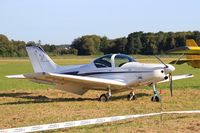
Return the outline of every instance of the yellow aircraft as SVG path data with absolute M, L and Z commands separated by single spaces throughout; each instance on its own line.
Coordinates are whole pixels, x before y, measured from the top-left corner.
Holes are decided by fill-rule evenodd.
M 168 53 L 179 54 L 181 54 L 186 55 L 186 59 L 181 59 L 181 60 L 179 59 L 183 56 L 181 56 L 178 60 L 170 62 L 172 64 L 179 64 L 188 63 L 186 64 L 190 65 L 195 68 L 200 68 L 200 48 L 197 44 L 193 39 L 189 39 L 187 40 L 186 41 L 186 46 L 176 48 L 168 51 Z

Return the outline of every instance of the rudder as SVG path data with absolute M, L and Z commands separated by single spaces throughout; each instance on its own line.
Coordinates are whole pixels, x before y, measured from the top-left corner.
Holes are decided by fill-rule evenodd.
M 40 46 L 26 46 L 26 49 L 31 63 L 35 73 L 42 72 L 52 72 L 56 71 L 57 66 L 47 54 Z

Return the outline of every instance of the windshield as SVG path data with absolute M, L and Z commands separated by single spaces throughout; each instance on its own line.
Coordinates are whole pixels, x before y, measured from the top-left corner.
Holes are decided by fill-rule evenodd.
M 121 54 L 110 54 L 106 55 L 95 60 L 94 61 L 94 65 L 98 68 L 114 67 L 120 67 L 124 65 L 125 63 L 130 62 L 135 62 L 135 60 L 131 57 L 127 55 Z
M 112 67 L 111 62 L 111 56 L 113 55 L 108 55 L 104 56 L 95 60 L 94 63 L 97 68 L 111 67 Z
M 115 67 L 120 67 L 124 65 L 125 63 L 130 62 L 135 62 L 135 60 L 131 57 L 127 55 L 119 54 L 117 54 L 114 59 L 115 61 Z

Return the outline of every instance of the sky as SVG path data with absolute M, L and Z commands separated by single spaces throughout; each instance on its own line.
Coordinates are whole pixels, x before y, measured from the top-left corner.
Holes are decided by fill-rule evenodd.
M 0 34 L 6 35 L 9 39 L 29 41 L 36 41 L 41 40 L 43 44 L 70 44 L 76 38 L 86 35 L 90 35 L 94 34 L 102 36 L 106 36 L 111 39 L 127 36 L 129 34 L 136 31 L 153 32 L 163 31 L 167 32 L 172 31 L 189 31 L 200 30 L 200 8 L 199 10 L 200 0 L 0 0 Z

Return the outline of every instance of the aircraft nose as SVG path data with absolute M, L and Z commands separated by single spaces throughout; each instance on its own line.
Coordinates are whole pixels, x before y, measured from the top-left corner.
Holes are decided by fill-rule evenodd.
M 169 64 L 167 64 L 168 67 L 166 69 L 168 73 L 173 72 L 175 69 L 175 67 Z

